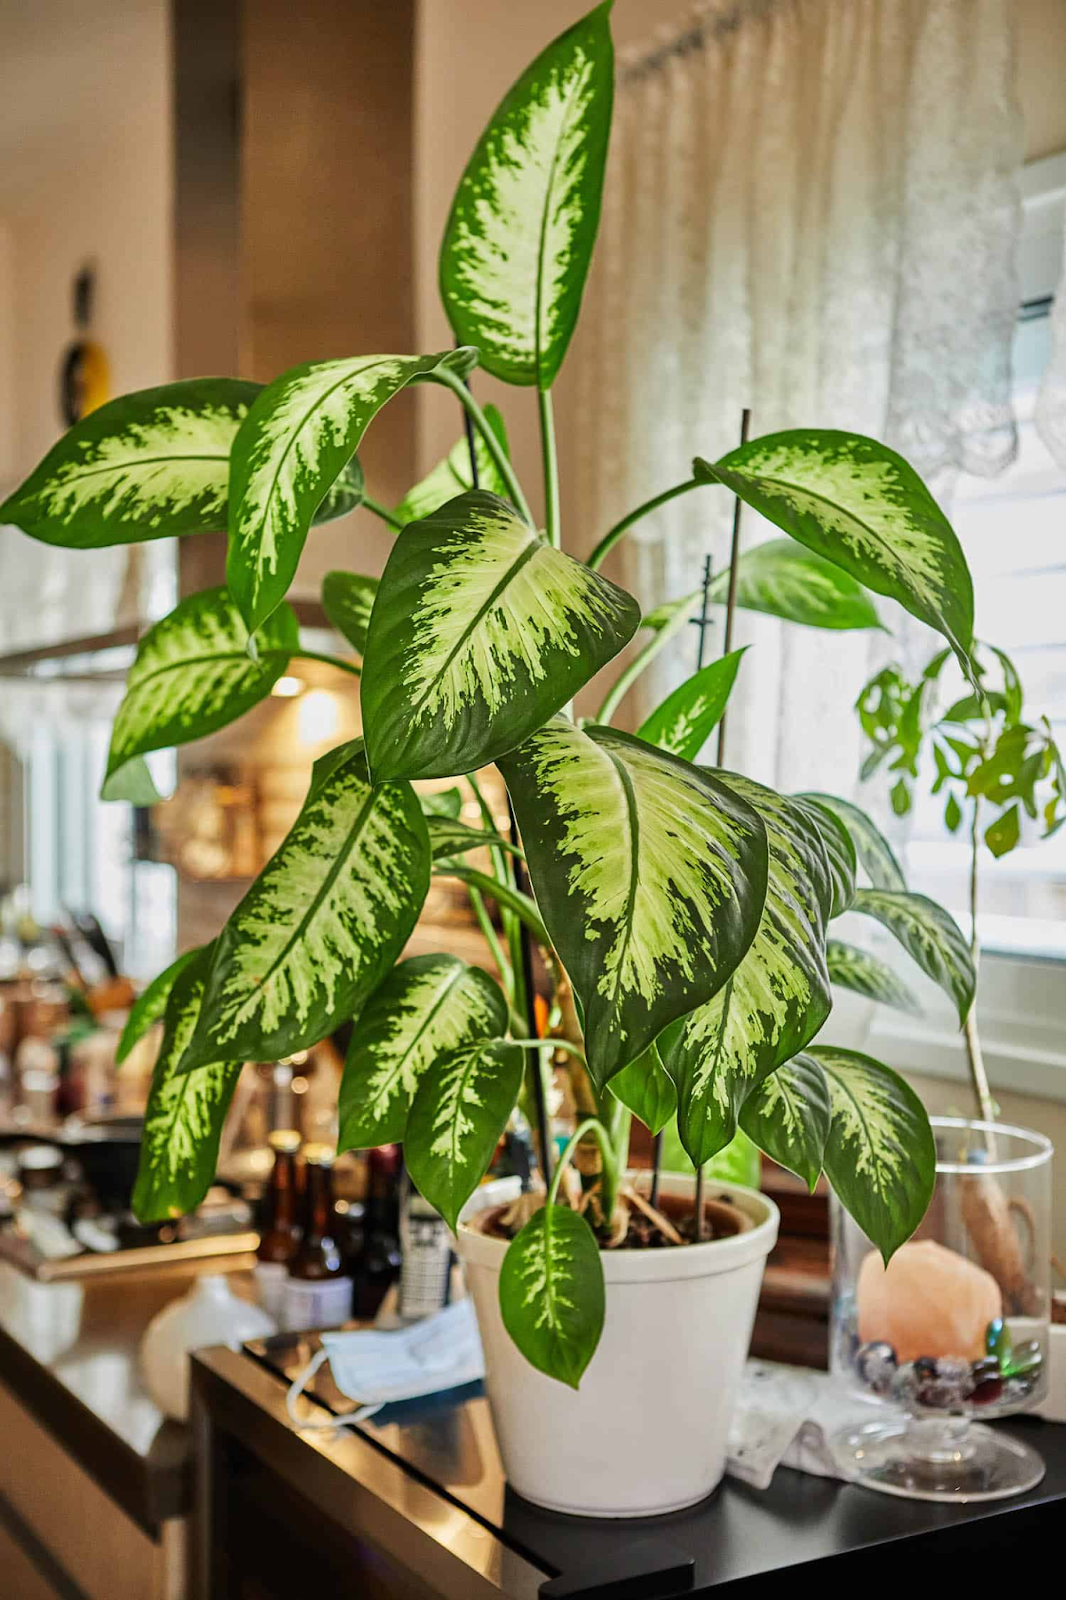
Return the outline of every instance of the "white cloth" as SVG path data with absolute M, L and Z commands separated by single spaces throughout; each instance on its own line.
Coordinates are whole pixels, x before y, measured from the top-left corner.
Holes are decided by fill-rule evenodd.
M 874 1409 L 849 1393 L 830 1374 L 771 1362 L 748 1360 L 728 1441 L 727 1474 L 759 1489 L 767 1489 L 778 1466 L 783 1465 L 820 1476 L 843 1477 L 828 1445 L 832 1435 L 850 1425 L 874 1420 Z M 877 1419 L 886 1420 L 902 1414 L 887 1406 L 878 1406 Z
M 577 342 L 583 527 L 590 543 L 633 506 L 686 477 L 694 454 L 714 459 L 736 443 L 742 407 L 750 406 L 756 435 L 791 426 L 845 427 L 879 437 L 903 451 L 923 474 L 942 480 L 956 470 L 998 473 L 1015 453 L 1009 357 L 1019 295 L 1014 262 L 1023 138 L 1014 88 L 1009 0 L 703 0 L 686 28 L 669 27 L 647 49 L 622 54 L 601 237 Z M 826 635 L 741 612 L 736 643 L 757 643 L 742 666 L 730 716 L 728 764 L 774 785 L 850 791 L 858 764 L 859 735 L 840 717 L 871 665 L 869 634 Z M 705 553 L 726 564 L 732 504 L 727 493 L 704 489 L 682 496 L 639 525 L 623 546 L 624 580 L 646 608 L 695 589 Z M 634 717 L 642 714 L 695 668 L 694 629 L 667 649 L 635 695 Z M 773 531 L 745 511 L 744 545 Z M 832 748 L 809 733 L 833 726 Z

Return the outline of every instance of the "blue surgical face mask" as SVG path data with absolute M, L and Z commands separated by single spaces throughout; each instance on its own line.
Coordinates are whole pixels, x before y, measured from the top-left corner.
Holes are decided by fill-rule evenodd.
M 330 1429 L 364 1420 L 389 1403 L 423 1396 L 474 1382 L 484 1376 L 484 1360 L 472 1302 L 464 1298 L 435 1315 L 396 1331 L 359 1330 L 322 1333 L 322 1348 L 292 1384 L 287 1397 L 288 1414 L 295 1427 L 302 1429 Z M 334 1383 L 350 1400 L 362 1402 L 355 1413 L 326 1421 L 306 1422 L 296 1415 L 296 1402 L 316 1371 L 328 1358 Z

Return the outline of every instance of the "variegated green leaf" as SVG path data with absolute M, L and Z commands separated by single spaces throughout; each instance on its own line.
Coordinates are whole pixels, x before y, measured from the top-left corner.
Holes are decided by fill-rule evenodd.
M 405 784 L 370 785 L 361 739 L 330 752 L 316 763 L 307 799 L 292 829 L 228 920 L 217 942 L 200 1019 L 182 1067 L 184 1071 L 225 1056 L 268 1062 L 314 1044 L 355 1013 L 391 967 L 413 929 L 428 887 L 429 847 L 426 824 L 414 792 Z
M 577 318 L 598 226 L 613 98 L 613 55 L 606 1 L 549 45 L 515 83 L 496 110 L 465 169 L 452 205 L 442 244 L 439 273 L 443 302 L 458 342 L 477 345 L 483 368 L 507 382 L 550 388 L 564 358 Z
M 729 698 L 744 649 L 729 653 L 694 674 L 669 695 L 646 720 L 638 731 L 639 737 L 686 760 L 696 762 L 711 732 L 720 720 Z
M 930 491 L 903 458 L 875 440 L 839 431 L 798 429 L 767 435 L 737 448 L 713 465 L 697 458 L 693 471 L 699 480 L 722 483 L 799 542 L 841 568 L 866 587 L 895 599 L 914 615 L 945 635 L 965 663 L 972 643 L 973 599 L 970 573 L 958 539 Z
M 544 541 L 496 495 L 473 490 L 453 500 L 429 518 L 409 525 L 398 537 L 385 568 L 371 617 L 361 694 L 368 757 L 375 779 L 444 776 L 469 772 L 502 756 L 565 704 L 633 636 L 640 612 L 633 597 Z
M 826 849 L 832 878 L 833 898 L 830 916 L 834 918 L 846 912 L 852 905 L 856 888 L 857 859 L 855 847 L 850 834 L 837 813 L 824 805 L 818 797 L 811 795 L 793 796 L 793 802 L 805 808 L 819 832 Z
M 185 969 L 202 955 L 204 947 L 198 947 L 184 953 L 153 979 L 133 1004 L 121 1034 L 115 1055 L 116 1064 L 121 1064 L 133 1048 L 155 1023 L 162 1018 L 176 980 Z
M 829 940 L 826 949 L 827 966 L 832 983 L 860 994 L 868 998 L 915 1015 L 920 1014 L 921 1009 L 915 997 L 891 967 L 869 952 L 842 941 Z
M 866 813 L 853 803 L 825 793 L 813 792 L 800 797 L 817 802 L 836 816 L 847 830 L 854 846 L 858 862 L 865 870 L 874 888 L 905 891 L 906 882 L 901 868 L 889 842 Z
M 511 910 L 528 926 L 535 941 L 544 948 L 551 942 L 533 899 L 510 884 L 450 856 L 434 865 L 434 875 L 455 878 L 495 900 L 500 907 Z
M 683 1144 L 696 1166 L 708 1161 L 733 1138 L 742 1104 L 768 1074 L 803 1048 L 822 1026 L 832 1005 L 824 954 L 825 927 L 832 904 L 832 884 L 823 839 L 805 808 L 740 775 L 719 772 L 718 777 L 762 816 L 769 844 L 769 874 L 764 906 L 754 941 L 720 992 L 665 1033 L 660 1043 L 661 1057 L 678 1090 L 678 1125 Z
M 464 376 L 476 358 L 474 351 L 463 350 L 425 357 L 371 356 L 306 364 L 285 373 L 260 394 L 238 431 L 232 447 L 227 584 L 251 632 L 278 607 L 292 581 L 314 514 L 353 456 L 365 430 L 379 409 L 408 383 L 446 369 Z
M 584 1008 L 587 1055 L 591 1074 L 599 1085 L 641 1054 L 668 1023 L 710 999 L 728 982 L 752 941 L 766 895 L 767 843 L 762 816 L 731 784 L 615 729 L 596 726 L 583 731 L 557 716 L 500 764 L 515 806 L 538 907 Z
M 498 1287 L 502 1320 L 517 1347 L 534 1368 L 576 1388 L 598 1345 L 605 1316 L 605 1288 L 600 1252 L 590 1226 L 582 1215 L 557 1203 L 537 1210 L 512 1242 L 504 1258 Z
M 861 888 L 856 894 L 853 909 L 876 919 L 892 933 L 924 973 L 951 998 L 958 1012 L 960 1025 L 964 1023 L 972 1005 L 976 986 L 976 973 L 967 941 L 955 921 L 945 909 L 927 897 L 914 893 Z
M 239 1059 L 205 1064 L 190 1073 L 181 1069 L 182 1058 L 194 1032 L 201 1007 L 205 974 L 211 958 L 211 946 L 204 948 L 177 974 L 165 1007 L 164 1036 L 155 1066 L 146 1110 L 138 1173 L 132 1197 L 132 1210 L 141 1221 L 148 1222 L 188 1213 L 197 1207 L 213 1182 L 222 1127 L 242 1065 Z
M 347 640 L 360 655 L 365 654 L 367 630 L 378 585 L 376 578 L 339 571 L 331 571 L 323 580 L 321 593 L 323 609 L 336 630 Z
M 654 1135 L 659 1133 L 674 1116 L 677 1108 L 677 1095 L 673 1081 L 662 1065 L 654 1042 L 641 1056 L 612 1077 L 609 1086 L 611 1093 L 636 1116 Z
M 521 849 L 496 831 L 472 827 L 456 819 L 438 816 L 429 816 L 428 823 L 432 856 L 436 860 L 463 854 L 473 849 L 491 847 L 521 856 Z
M 421 1074 L 407 1120 L 404 1147 L 406 1166 L 417 1189 L 455 1229 L 459 1212 L 484 1175 L 516 1103 L 522 1079 L 523 1053 L 519 1047 L 499 1039 L 480 1039 L 429 1060 Z
M 507 1028 L 507 1005 L 497 985 L 485 972 L 445 953 L 410 958 L 396 966 L 360 1012 L 348 1053 L 339 1099 L 340 1150 L 369 1148 L 404 1140 L 410 1106 L 422 1077 L 435 1060 L 471 1042 L 501 1035 Z
M 211 378 L 190 380 L 140 391 L 115 399 L 93 411 L 62 436 L 31 475 L 0 509 L 0 524 L 12 524 L 45 543 L 76 548 L 89 548 L 225 529 L 230 448 L 238 428 L 261 389 L 259 385 L 232 379 Z
M 740 606 L 807 626 L 837 630 L 884 629 L 868 591 L 839 566 L 788 539 L 768 540 L 742 553 L 738 569 L 737 602 Z M 711 586 L 710 599 L 723 604 L 728 594 L 729 570 L 727 566 Z
M 286 670 L 292 653 L 299 649 L 299 632 L 295 614 L 285 605 L 259 630 L 257 660 L 249 658 L 247 629 L 226 589 L 221 587 L 192 594 L 143 636 L 127 677 L 126 692 L 115 719 L 107 764 L 108 779 L 139 754 L 200 738 L 228 724 L 264 698 Z
M 462 792 L 458 786 L 452 786 L 447 789 L 427 792 L 421 791 L 418 796 L 422 810 L 426 817 L 439 817 L 454 820 L 458 819 L 462 810 L 463 800 Z
M 831 1046 L 816 1046 L 809 1053 L 824 1072 L 830 1093 L 831 1121 L 824 1157 L 826 1176 L 841 1201 L 887 1262 L 896 1249 L 914 1233 L 927 1209 L 935 1181 L 936 1151 L 930 1123 L 919 1098 L 898 1074 L 864 1054 Z
M 745 1103 L 740 1116 L 741 1128 L 772 1160 L 801 1177 L 813 1193 L 821 1174 L 832 1114 L 828 1085 L 821 1067 L 810 1055 L 801 1053 L 771 1073 Z
M 425 518 L 465 490 L 475 487 L 488 490 L 504 498 L 508 498 L 508 488 L 480 432 L 474 432 L 475 457 L 478 469 L 478 483 L 474 484 L 470 466 L 469 444 L 465 433 L 456 443 L 447 456 L 434 467 L 431 472 L 410 490 L 393 512 L 401 526 Z M 502 416 L 495 406 L 488 404 L 483 407 L 483 415 L 505 452 L 509 453 L 506 429 Z

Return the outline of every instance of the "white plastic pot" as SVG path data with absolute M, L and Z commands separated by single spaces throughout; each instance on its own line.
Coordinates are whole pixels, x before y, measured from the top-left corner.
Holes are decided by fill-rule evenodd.
M 728 1193 L 756 1224 L 750 1231 L 703 1245 L 602 1253 L 606 1287 L 606 1318 L 601 1340 L 577 1392 L 529 1366 L 502 1326 L 497 1287 L 507 1242 L 483 1235 L 460 1219 L 458 1242 L 469 1290 L 473 1298 L 486 1358 L 486 1383 L 505 1471 L 513 1489 L 536 1504 L 556 1511 L 604 1517 L 633 1517 L 667 1513 L 695 1503 L 711 1492 L 722 1478 L 730 1421 L 751 1335 L 765 1260 L 776 1240 L 780 1213 L 772 1201 L 754 1190 L 715 1182 L 707 1194 Z M 691 1195 L 692 1177 L 662 1175 L 663 1194 Z

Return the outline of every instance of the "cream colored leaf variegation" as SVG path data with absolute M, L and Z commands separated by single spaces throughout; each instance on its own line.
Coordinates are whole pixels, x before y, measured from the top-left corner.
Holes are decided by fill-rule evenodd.
M 471 490 L 422 521 L 410 524 L 398 537 L 382 577 L 370 623 L 362 685 L 362 709 L 371 770 L 379 778 L 452 776 L 476 769 L 505 753 L 562 705 L 633 636 L 640 614 L 633 597 L 550 545 L 494 494 Z
M 413 957 L 395 967 L 361 1012 L 348 1054 L 340 1091 L 340 1149 L 374 1147 L 403 1140 L 410 1106 L 421 1078 L 436 1059 L 473 1040 L 497 1037 L 507 1029 L 507 1007 L 501 991 L 488 974 L 448 954 Z
M 351 1017 L 383 978 L 409 936 L 424 900 L 429 877 L 429 846 L 425 820 L 413 791 L 405 784 L 370 785 L 361 739 L 333 751 L 316 764 L 307 799 L 289 834 L 230 917 L 218 939 L 197 1030 L 182 1066 L 187 1069 L 228 1055 L 267 1062 L 314 1044 Z
M 828 1086 L 822 1068 L 810 1055 L 801 1053 L 774 1070 L 747 1099 L 740 1114 L 740 1127 L 771 1159 L 801 1177 L 813 1193 L 822 1172 L 825 1148 L 830 1132 L 832 1110 Z
M 754 937 L 766 890 L 766 829 L 759 814 L 734 787 L 629 735 L 601 726 L 582 731 L 564 718 L 554 718 L 501 764 L 519 820 L 538 906 L 584 1006 L 589 1066 L 599 1083 L 637 1057 L 668 1022 L 708 1000 L 727 983 Z
M 410 1109 L 405 1132 L 405 1159 L 414 1185 L 455 1229 L 460 1210 L 483 1177 L 514 1107 L 522 1081 L 523 1053 L 517 1045 L 497 1039 L 479 1039 L 431 1060 L 422 1073 Z
M 763 818 L 769 845 L 769 874 L 765 901 L 757 933 L 745 956 L 717 995 L 667 1032 L 660 1044 L 663 1061 L 678 1087 L 678 1131 L 693 1164 L 704 1165 L 733 1138 L 741 1105 L 767 1075 L 802 1048 L 814 1036 L 830 1012 L 831 996 L 824 955 L 825 928 L 832 905 L 832 886 L 826 852 L 816 827 L 801 806 L 735 773 L 716 774 Z
M 446 229 L 440 256 L 440 286 L 445 307 L 459 343 L 477 345 L 483 368 L 508 382 L 550 388 L 565 355 L 576 320 L 598 225 L 613 93 L 613 61 L 607 4 L 598 7 L 548 46 L 513 86 L 492 117 L 459 183 Z
M 291 581 L 316 510 L 357 449 L 363 433 L 378 410 L 402 388 L 443 368 L 463 375 L 473 365 L 474 352 L 456 351 L 425 357 L 381 355 L 312 363 L 287 371 L 259 396 L 234 439 L 231 472 L 229 539 L 226 574 L 228 586 L 250 630 L 254 630 L 280 603 Z
M 265 697 L 288 666 L 290 656 L 300 647 L 296 615 L 285 605 L 259 630 L 256 660 L 249 658 L 247 630 L 226 588 L 218 588 L 193 594 L 149 630 L 139 643 L 136 658 L 127 676 L 126 693 L 114 721 L 106 778 L 122 769 L 136 755 L 203 737 L 230 723 Z

